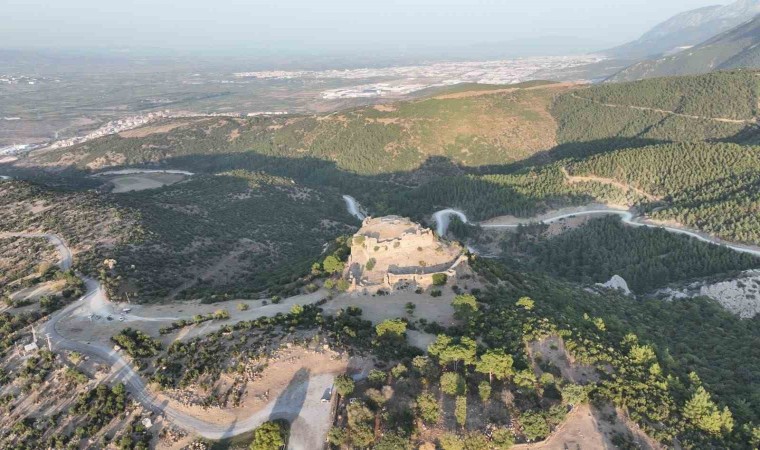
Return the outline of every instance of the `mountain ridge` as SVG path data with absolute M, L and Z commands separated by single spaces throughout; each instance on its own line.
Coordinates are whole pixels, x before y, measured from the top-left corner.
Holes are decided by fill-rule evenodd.
M 674 50 L 694 46 L 724 32 L 740 25 L 760 13 L 760 0 L 739 0 L 728 5 L 717 5 L 704 7 L 680 13 L 660 23 L 645 33 L 638 39 L 613 48 L 602 51 L 604 55 L 615 58 L 628 58 L 641 59 L 670 53 Z
M 631 81 L 646 78 L 699 74 L 719 70 L 743 69 L 760 67 L 760 13 L 752 19 L 732 29 L 715 36 L 696 46 L 669 56 L 640 62 L 629 67 L 610 77 L 607 81 Z

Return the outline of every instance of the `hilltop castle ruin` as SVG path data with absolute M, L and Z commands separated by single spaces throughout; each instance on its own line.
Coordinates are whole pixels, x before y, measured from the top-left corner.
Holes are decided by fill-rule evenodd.
M 432 285 L 434 274 L 444 274 L 450 279 L 455 279 L 467 266 L 467 258 L 462 246 L 440 240 L 432 230 L 425 228 L 409 219 L 396 216 L 387 216 L 376 218 L 365 218 L 361 228 L 352 238 L 351 253 L 347 264 L 346 275 L 351 284 L 353 290 L 364 290 L 371 292 L 383 289 L 393 290 L 410 287 L 415 288 L 426 288 Z

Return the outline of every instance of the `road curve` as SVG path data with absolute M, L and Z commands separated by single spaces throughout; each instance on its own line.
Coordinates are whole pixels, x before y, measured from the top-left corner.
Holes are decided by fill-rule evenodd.
M 289 405 L 284 402 L 273 401 L 261 410 L 246 418 L 228 425 L 222 425 L 206 422 L 199 418 L 174 408 L 150 393 L 142 378 L 122 355 L 109 346 L 78 341 L 63 336 L 58 329 L 58 323 L 80 308 L 87 307 L 96 301 L 109 301 L 98 280 L 78 274 L 85 284 L 86 292 L 82 297 L 52 314 L 41 328 L 42 334 L 49 334 L 53 342 L 55 351 L 65 350 L 74 351 L 99 359 L 110 365 L 112 369 L 106 381 L 113 383 L 120 382 L 124 384 L 130 394 L 147 409 L 167 418 L 180 427 L 208 439 L 223 439 L 253 430 L 266 421 L 279 418 L 291 419 L 295 417 L 301 432 L 309 442 L 309 448 L 317 448 L 322 445 L 323 435 L 320 424 L 308 423 L 299 417 L 302 411 L 324 417 L 329 416 L 329 405 L 321 402 L 321 396 L 325 389 L 332 385 L 333 376 L 328 374 L 311 377 L 301 383 L 290 385 L 284 395 L 294 395 L 294 391 L 303 392 L 306 399 L 303 408 L 299 405 Z M 34 233 L 0 233 L 0 238 L 14 237 L 27 238 L 45 238 L 55 245 L 60 254 L 59 266 L 65 271 L 72 267 L 72 255 L 62 238 L 54 234 Z
M 61 237 L 53 234 L 37 233 L 28 233 L 0 232 L 0 238 L 10 238 L 14 237 L 27 238 L 42 238 L 46 239 L 54 246 L 55 246 L 60 256 L 58 263 L 58 266 L 65 271 L 71 269 L 73 260 L 71 251 L 66 245 Z
M 355 216 L 358 220 L 363 221 L 367 216 L 366 212 L 363 210 L 356 200 L 352 196 L 348 195 L 343 195 L 342 197 L 346 203 L 346 207 L 350 215 Z
M 194 175 L 194 173 L 189 171 L 168 169 L 122 169 L 118 170 L 113 170 L 96 173 L 90 176 L 96 177 L 103 176 L 121 175 L 142 174 L 158 173 L 173 174 L 178 174 L 190 176 Z
M 448 228 L 450 221 L 450 217 L 453 215 L 457 216 L 463 223 L 468 223 L 468 220 L 465 214 L 458 210 L 449 208 L 437 212 L 433 214 L 434 222 L 435 220 L 437 226 L 436 231 L 439 236 L 443 236 Z
M 513 228 L 530 223 L 540 223 L 549 224 L 567 218 L 588 215 L 606 215 L 613 214 L 621 216 L 622 221 L 627 224 L 632 226 L 641 227 L 660 228 L 673 233 L 686 235 L 710 244 L 724 246 L 739 252 L 751 254 L 760 257 L 760 249 L 745 245 L 727 242 L 700 232 L 682 228 L 666 226 L 645 222 L 643 218 L 634 215 L 631 211 L 627 210 L 609 208 L 597 209 L 560 214 L 539 220 L 534 219 L 526 219 L 516 224 L 494 224 L 480 223 L 481 228 Z M 434 215 L 437 221 L 440 217 L 442 221 L 438 222 L 439 235 L 445 234 L 448 221 L 443 222 L 443 217 L 453 214 L 461 215 L 461 212 L 449 209 L 436 212 Z M 441 226 L 442 222 L 446 225 L 442 228 Z

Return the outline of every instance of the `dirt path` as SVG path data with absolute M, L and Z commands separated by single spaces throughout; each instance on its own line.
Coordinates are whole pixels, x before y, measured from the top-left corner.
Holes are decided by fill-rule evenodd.
M 578 82 L 570 81 L 572 82 L 566 82 L 542 85 L 523 88 L 518 87 L 487 90 L 474 90 L 438 95 L 431 98 L 439 100 L 448 99 L 456 99 L 478 97 L 487 95 L 509 93 L 521 90 L 528 91 L 528 90 L 551 89 L 559 89 L 577 86 L 583 84 Z
M 629 105 L 606 103 L 582 97 L 572 92 L 571 96 L 577 99 L 586 101 L 608 107 L 615 108 L 625 108 L 643 111 L 649 111 L 669 115 L 693 119 L 707 120 L 724 123 L 745 124 L 758 124 L 758 118 L 748 119 L 734 119 L 724 118 L 706 117 L 686 114 L 654 108 Z
M 637 430 L 632 429 L 622 420 L 616 420 L 613 424 L 606 420 L 601 412 L 608 414 L 615 410 L 608 407 L 604 411 L 600 411 L 587 405 L 580 405 L 573 408 L 565 420 L 546 440 L 528 444 L 519 444 L 512 447 L 513 450 L 557 450 L 580 449 L 598 449 L 611 450 L 619 448 L 611 442 L 615 434 L 629 435 L 641 449 L 663 449 L 661 445 L 657 444 Z
M 629 184 L 623 183 L 614 179 L 601 177 L 590 175 L 584 176 L 570 175 L 566 168 L 562 166 L 561 170 L 566 180 L 569 184 L 573 184 L 585 182 L 596 182 L 602 184 L 613 186 L 625 191 L 629 190 L 635 192 L 651 201 L 658 201 L 662 200 L 662 197 L 656 196 Z
M 111 372 L 105 381 L 111 383 L 122 382 L 135 399 L 147 409 L 164 416 L 180 427 L 209 439 L 222 439 L 253 430 L 269 419 L 290 418 L 293 425 L 292 448 L 320 448 L 329 427 L 329 404 L 321 401 L 322 394 L 332 385 L 333 373 L 318 374 L 295 380 L 278 397 L 263 408 L 244 419 L 224 424 L 209 423 L 202 417 L 198 417 L 180 409 L 173 408 L 150 391 L 144 381 L 125 358 L 108 344 L 81 341 L 62 335 L 60 324 L 62 319 L 81 314 L 82 309 L 96 310 L 114 308 L 97 280 L 78 274 L 85 283 L 87 291 L 84 296 L 51 315 L 41 327 L 41 333 L 50 336 L 55 351 L 67 350 L 81 353 L 103 361 L 111 367 Z M 1 233 L 2 237 L 44 237 L 56 246 L 61 256 L 59 264 L 64 271 L 71 267 L 72 257 L 70 250 L 59 236 L 48 234 L 15 233 Z M 127 314 L 130 319 L 169 321 L 175 318 L 148 318 Z

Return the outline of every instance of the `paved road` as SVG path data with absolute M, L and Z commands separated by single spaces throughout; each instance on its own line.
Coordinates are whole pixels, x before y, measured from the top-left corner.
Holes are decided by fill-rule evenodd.
M 60 256 L 58 264 L 63 271 L 71 269 L 73 260 L 71 251 L 65 244 L 63 240 L 58 235 L 39 233 L 18 233 L 2 232 L 0 234 L 0 238 L 16 237 L 27 238 L 46 238 L 51 244 L 55 246 Z
M 629 225 L 640 227 L 660 228 L 673 233 L 688 235 L 701 241 L 717 245 L 721 245 L 739 252 L 751 254 L 755 256 L 760 256 L 760 249 L 755 247 L 727 242 L 700 232 L 676 227 L 664 226 L 645 222 L 641 217 L 635 216 L 631 211 L 611 208 L 602 208 L 598 209 L 559 214 L 540 220 L 532 219 L 525 219 L 519 223 L 513 224 L 479 224 L 484 228 L 515 228 L 522 224 L 535 223 L 537 222 L 547 224 L 552 223 L 567 218 L 588 215 L 606 215 L 613 214 L 621 216 L 623 222 Z M 434 216 L 436 219 L 445 217 L 454 214 L 458 215 L 463 214 L 459 211 L 448 209 L 437 212 Z M 446 226 L 441 229 L 441 222 L 438 221 L 439 235 L 445 234 L 448 221 L 446 220 Z
M 85 284 L 86 292 L 84 296 L 51 315 L 42 326 L 42 334 L 50 334 L 56 351 L 64 350 L 75 351 L 101 360 L 110 365 L 112 370 L 106 381 L 111 382 L 122 382 L 137 401 L 147 409 L 164 416 L 180 427 L 209 439 L 221 439 L 231 437 L 255 429 L 267 420 L 285 418 L 292 421 L 290 449 L 322 448 L 329 424 L 329 412 L 330 404 L 321 402 L 321 395 L 333 384 L 333 375 L 327 374 L 308 377 L 303 381 L 291 383 L 278 399 L 272 401 L 263 409 L 243 420 L 227 425 L 211 423 L 171 407 L 150 393 L 142 379 L 127 360 L 107 345 L 79 341 L 65 337 L 59 332 L 58 325 L 62 319 L 70 316 L 81 308 L 97 309 L 110 303 L 99 282 L 92 278 L 79 274 Z M 51 234 L 27 233 L 0 233 L 0 237 L 46 238 L 55 245 L 61 256 L 59 266 L 66 271 L 72 267 L 72 255 L 70 250 L 59 236 Z M 282 401 L 294 397 L 298 402 Z
M 464 213 L 458 210 L 449 208 L 437 212 L 433 214 L 433 218 L 437 225 L 436 231 L 439 236 L 443 236 L 448 228 L 450 221 L 450 217 L 454 215 L 458 217 L 464 223 L 468 223 L 468 219 Z
M 739 252 L 752 254 L 760 257 L 760 248 L 751 246 L 727 242 L 704 233 L 677 227 L 670 227 L 646 222 L 643 218 L 636 216 L 629 210 L 608 208 L 597 209 L 560 214 L 539 220 L 535 218 L 526 218 L 515 224 L 495 224 L 479 223 L 482 228 L 515 228 L 522 224 L 534 223 L 538 222 L 547 224 L 571 217 L 587 215 L 607 215 L 611 214 L 620 215 L 623 222 L 632 226 L 658 228 L 674 233 L 687 235 L 704 242 L 727 247 Z M 470 223 L 465 213 L 456 209 L 448 208 L 434 213 L 433 218 L 437 225 L 436 231 L 440 237 L 446 233 L 452 215 L 456 215 L 463 223 Z M 343 195 L 349 213 L 356 216 L 362 220 L 365 216 L 360 211 L 360 207 L 353 197 L 347 195 Z
M 350 214 L 355 217 L 362 222 L 366 218 L 366 214 L 356 200 L 352 196 L 346 195 L 342 195 L 343 198 L 346 204 L 347 209 Z

